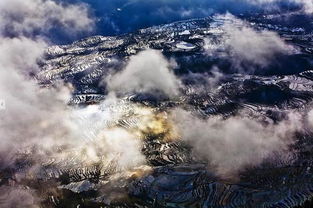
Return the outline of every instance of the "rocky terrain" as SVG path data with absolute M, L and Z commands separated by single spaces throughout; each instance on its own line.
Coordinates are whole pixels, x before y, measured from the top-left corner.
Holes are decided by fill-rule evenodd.
M 294 140 L 288 146 L 288 158 L 275 157 L 275 153 L 258 164 L 243 168 L 232 173 L 228 172 L 226 177 L 215 172 L 216 165 L 207 158 L 195 153 L 191 142 L 172 132 L 170 117 L 176 113 L 172 109 L 180 108 L 205 120 L 215 118 L 228 120 L 239 115 L 248 119 L 257 119 L 263 125 L 275 125 L 282 121 L 292 112 L 299 114 L 303 120 L 311 110 L 313 95 L 313 34 L 308 29 L 277 24 L 272 16 L 254 17 L 240 16 L 241 20 L 226 15 L 184 21 L 143 29 L 133 33 L 110 37 L 96 36 L 77 41 L 69 45 L 54 46 L 47 49 L 44 59 L 40 61 L 41 71 L 34 76 L 43 88 L 50 88 L 56 85 L 61 79 L 72 87 L 73 92 L 69 105 L 73 108 L 86 108 L 86 106 L 97 106 L 104 115 L 106 111 L 122 112 L 123 117 L 116 119 L 106 119 L 106 127 L 117 127 L 129 130 L 141 130 L 143 143 L 141 151 L 146 160 L 146 165 L 122 172 L 114 159 L 104 165 L 97 162 L 83 166 L 78 163 L 75 154 L 65 159 L 55 158 L 42 158 L 40 171 L 20 182 L 12 176 L 26 169 L 34 162 L 31 154 L 22 153 L 15 162 L 15 167 L 1 172 L 1 185 L 6 187 L 15 182 L 38 191 L 38 195 L 44 196 L 43 207 L 189 207 L 226 208 L 236 207 L 259 208 L 283 208 L 299 206 L 311 199 L 313 192 L 313 175 L 312 132 L 309 124 L 305 124 L 301 130 L 296 127 Z M 173 97 L 161 93 L 137 92 L 117 93 L 118 103 L 102 105 L 109 96 L 110 90 L 103 79 L 111 74 L 122 71 L 133 56 L 149 48 L 160 51 L 167 60 L 174 60 L 173 67 L 175 75 L 181 82 L 178 95 Z M 240 28 L 242 24 L 254 31 L 274 31 L 291 49 L 286 53 L 272 54 L 261 63 L 248 59 L 240 62 L 228 58 L 232 55 L 225 39 L 227 35 L 227 25 Z M 137 109 L 148 109 L 152 114 L 152 121 L 162 126 L 161 130 L 155 127 L 141 128 L 140 121 L 147 116 Z M 276 61 L 265 64 L 273 55 Z M 248 35 L 241 30 L 243 36 Z

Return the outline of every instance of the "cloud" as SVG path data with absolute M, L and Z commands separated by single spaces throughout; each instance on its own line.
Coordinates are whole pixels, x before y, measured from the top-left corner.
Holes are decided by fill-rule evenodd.
M 44 51 L 48 45 L 44 40 L 40 39 L 31 39 L 24 37 L 14 38 L 10 38 L 2 37 L 0 40 L 0 61 L 1 69 L 0 73 L 11 73 L 18 72 L 27 75 L 27 73 L 38 71 L 37 60 L 43 55 Z
M 307 119 L 309 126 L 309 127 L 313 127 L 313 110 L 312 109 L 308 111 L 307 115 Z
M 44 51 L 49 44 L 49 40 L 45 36 L 44 32 L 48 32 L 53 27 L 59 26 L 64 30 L 75 33 L 81 31 L 92 30 L 94 20 L 88 16 L 88 8 L 81 4 L 70 4 L 64 5 L 51 0 L 28 0 L 24 1 L 16 0 L 4 0 L 0 2 L 0 94 L 1 98 L 6 104 L 5 109 L 0 111 L 0 132 L 2 136 L 0 151 L 1 156 L 0 167 L 5 168 L 11 165 L 14 161 L 15 154 L 19 151 L 25 151 L 34 146 L 45 148 L 50 145 L 51 148 L 61 140 L 55 138 L 62 138 L 66 135 L 70 135 L 70 122 L 69 118 L 70 112 L 67 105 L 70 95 L 69 89 L 61 84 L 51 89 L 41 88 L 33 78 L 33 75 L 39 71 L 38 61 L 42 58 Z
M 32 161 L 32 166 L 19 169 L 19 180 L 15 183 L 24 185 L 22 181 L 30 175 L 38 177 L 41 172 L 42 164 L 51 161 L 56 161 L 51 165 L 58 169 L 83 168 L 97 164 L 106 165 L 111 162 L 115 162 L 119 171 L 126 171 L 146 163 L 145 158 L 141 152 L 143 136 L 142 132 L 145 128 L 144 120 L 154 115 L 144 113 L 144 119 L 139 130 L 134 127 L 129 129 L 120 126 L 119 122 L 129 115 L 143 116 L 141 111 L 142 107 L 122 102 L 114 96 L 108 96 L 106 100 L 99 105 L 92 105 L 84 108 L 67 106 L 71 95 L 71 87 L 61 82 L 50 88 L 45 88 L 38 85 L 33 75 L 40 71 L 38 64 L 42 58 L 45 50 L 50 41 L 45 35 L 46 28 L 42 28 L 47 23 L 51 24 L 55 21 L 67 31 L 72 26 L 73 32 L 90 27 L 89 22 L 80 22 L 79 17 L 72 21 L 67 16 L 71 17 L 80 16 L 84 18 L 85 10 L 79 11 L 74 10 L 80 8 L 75 5 L 62 5 L 49 1 L 33 1 L 23 6 L 38 6 L 39 14 L 32 8 L 8 8 L 18 1 L 6 2 L 10 5 L 5 8 L 1 7 L 2 11 L 6 10 L 8 14 L 0 14 L 3 21 L 1 26 L 12 26 L 14 30 L 11 36 L 4 32 L 0 34 L 0 99 L 5 101 L 6 108 L 0 110 L 0 132 L 1 136 L 0 147 L 0 170 L 15 168 L 16 159 L 20 159 L 21 154 L 27 153 Z M 23 206 L 16 202 L 14 196 L 25 197 L 25 205 L 41 203 L 35 200 L 37 197 L 33 191 L 21 191 L 19 187 L 8 184 L 10 188 L 0 187 L 0 196 L 7 196 L 4 201 L 5 207 Z M 9 14 L 15 14 L 17 9 L 22 9 L 19 14 L 22 15 L 16 23 Z M 157 60 L 164 60 L 163 67 L 166 65 L 163 57 Z M 31 33 L 39 33 L 35 36 Z M 63 13 L 58 16 L 58 12 Z
M 101 154 L 103 154 L 103 150 L 107 158 L 112 161 L 116 160 L 120 169 L 124 170 L 128 170 L 137 167 L 146 163 L 144 155 L 141 153 L 142 143 L 139 137 L 136 137 L 136 135 L 131 133 L 124 129 L 120 128 L 116 128 L 111 130 L 104 130 L 101 135 L 102 137 L 102 142 L 95 141 L 95 145 L 99 148 L 99 144 L 104 146 L 100 147 Z
M 179 109 L 175 109 L 171 114 L 177 125 L 177 130 L 181 135 L 182 139 L 190 144 L 193 148 L 194 154 L 208 160 L 210 169 L 220 175 L 225 176 L 233 176 L 246 168 L 260 165 L 264 160 L 269 158 L 275 154 L 281 155 L 282 158 L 288 158 L 292 153 L 289 149 L 289 145 L 293 143 L 294 133 L 302 128 L 301 120 L 301 116 L 296 113 L 289 112 L 287 119 L 277 124 L 271 123 L 266 124 L 256 119 L 245 117 L 240 115 L 231 117 L 224 119 L 220 117 L 214 117 L 206 119 L 201 119 L 189 112 Z
M 1 65 L 0 78 L 0 86 L 1 98 L 6 101 L 6 106 L 5 110 L 0 111 L 1 118 L 0 121 L 0 132 L 2 136 L 0 152 L 1 156 L 1 168 L 10 165 L 10 163 L 14 161 L 13 157 L 16 152 L 25 150 L 35 144 L 40 145 L 56 138 L 61 137 L 64 132 L 62 130 L 63 119 L 66 119 L 66 101 L 70 94 L 64 88 L 56 89 L 40 89 L 36 82 L 31 80 L 21 73 L 14 68 L 3 68 Z
M 118 93 L 151 92 L 158 92 L 170 97 L 177 96 L 179 92 L 180 82 L 171 70 L 173 63 L 171 63 L 162 55 L 160 51 L 148 49 L 131 57 L 127 65 L 124 70 L 106 78 L 107 86 L 110 91 L 114 91 Z
M 0 3 L 0 27 L 1 35 L 10 37 L 15 36 L 31 36 L 45 32 L 47 32 L 53 28 L 60 28 L 69 34 L 85 32 L 90 32 L 94 27 L 94 19 L 90 17 L 88 7 L 84 4 L 62 4 L 52 0 L 2 0 Z
M 282 3 L 289 4 L 294 3 L 292 4 L 298 5 L 302 7 L 302 11 L 308 14 L 313 14 L 313 1 L 311 0 L 288 0 L 284 1 L 280 0 L 244 0 L 249 2 L 252 4 L 254 4 L 262 6 L 266 5 L 269 7 L 277 6 L 276 7 L 276 8 Z
M 43 164 L 50 160 L 57 161 L 54 165 L 58 168 L 79 168 L 101 163 L 105 165 L 113 160 L 117 160 L 117 169 L 126 170 L 145 163 L 145 159 L 141 152 L 141 143 L 140 136 L 117 126 L 118 121 L 124 117 L 123 110 L 108 113 L 100 108 L 71 108 L 68 104 L 71 94 L 70 87 L 61 82 L 50 88 L 45 88 L 38 85 L 33 75 L 41 69 L 38 65 L 50 41 L 45 35 L 55 24 L 68 32 L 78 33 L 82 31 L 91 30 L 93 20 L 88 17 L 87 7 L 80 5 L 63 5 L 50 0 L 0 1 L 0 99 L 5 101 L 5 109 L 0 109 L 0 132 L 1 136 L 0 147 L 0 170 L 15 168 L 16 159 L 20 158 L 22 154 L 27 153 L 32 161 L 31 166 L 19 169 L 19 179 L 26 179 L 28 174 L 37 177 Z M 31 207 L 37 207 L 36 195 L 27 185 L 25 190 L 8 183 L 8 187 L 0 186 L 0 206 L 9 207 L 24 206 Z M 117 98 L 109 97 L 103 105 L 110 103 L 116 107 Z M 102 118 L 100 123 L 94 122 L 95 118 Z M 17 184 L 23 184 L 23 180 L 16 180 Z M 113 129 L 108 123 L 112 123 L 117 127 Z M 69 158 L 74 159 L 73 163 L 68 163 Z M 16 200 L 17 197 L 24 200 L 20 202 Z
M 19 38 L 0 38 L 0 96 L 6 103 L 6 109 L 1 111 L 0 112 L 1 117 L 0 122 L 0 131 L 2 136 L 0 152 L 1 152 L 1 163 L 5 164 L 10 163 L 12 155 L 9 152 L 18 150 L 14 147 L 28 145 L 28 141 L 33 142 L 30 140 L 34 137 L 38 139 L 42 137 L 46 132 L 44 128 L 40 130 L 40 123 L 43 122 L 43 118 L 48 119 L 51 115 L 53 119 L 53 113 L 52 109 L 59 109 L 60 105 L 59 95 L 53 90 L 48 90 L 40 89 L 36 82 L 30 78 L 30 73 L 38 71 L 37 60 L 43 53 L 46 43 L 40 40 L 33 40 L 23 37 Z M 50 102 L 55 104 L 51 106 Z M 36 131 L 36 125 L 38 130 L 42 131 Z M 51 109 L 50 113 L 47 109 Z
M 136 125 L 127 129 L 118 125 L 119 121 L 126 119 L 127 121 L 129 114 L 140 121 L 142 114 L 137 111 L 142 108 L 140 106 L 122 101 L 113 95 L 109 95 L 100 105 L 92 105 L 78 109 L 71 109 L 68 121 L 71 125 L 65 129 L 71 130 L 70 134 L 65 137 L 68 142 L 69 140 L 70 148 L 75 150 L 76 157 L 78 158 L 78 163 L 82 162 L 81 166 L 90 164 L 101 163 L 104 165 L 111 161 L 115 161 L 117 164 L 119 169 L 124 170 L 130 169 L 145 164 L 145 159 L 141 152 L 142 146 L 142 133 L 136 130 Z M 67 158 L 69 156 L 62 156 L 63 158 Z M 64 155 L 67 155 L 66 150 Z
M 232 64 L 234 69 L 239 71 L 245 68 L 254 69 L 255 67 L 264 68 L 274 62 L 279 55 L 287 55 L 297 51 L 295 49 L 284 42 L 277 33 L 266 30 L 257 30 L 253 28 L 247 23 L 237 18 L 230 14 L 219 16 L 216 17 L 219 18 L 226 19 L 225 23 L 220 28 L 222 32 L 221 36 L 218 40 L 206 39 L 204 48 L 205 48 L 207 54 L 211 56 L 220 56 L 218 57 L 229 59 Z
M 296 0 L 296 2 L 297 2 L 304 5 L 304 10 L 305 8 L 306 13 L 311 14 L 313 14 L 313 1 L 309 0 Z
M 115 97 L 109 97 L 100 106 L 90 106 L 83 108 L 72 108 L 67 105 L 71 95 L 69 89 L 62 84 L 51 89 L 40 88 L 37 83 L 19 72 L 17 68 L 5 68 L 9 71 L 0 71 L 0 89 L 1 95 L 6 103 L 6 109 L 0 112 L 0 133 L 2 136 L 0 143 L 0 169 L 5 169 L 14 165 L 15 159 L 19 157 L 19 153 L 27 152 L 32 153 L 32 157 L 36 162 L 35 166 L 45 162 L 49 158 L 59 162 L 59 164 L 68 164 L 64 167 L 60 166 L 59 168 L 78 168 L 100 163 L 105 165 L 111 161 L 116 160 L 118 168 L 122 170 L 126 170 L 145 163 L 144 157 L 141 153 L 142 144 L 141 146 L 140 134 L 135 134 L 118 126 L 118 121 L 123 119 L 131 110 L 138 107 L 134 105 L 119 103 Z M 70 164 L 65 162 L 70 158 L 75 158 L 75 163 Z

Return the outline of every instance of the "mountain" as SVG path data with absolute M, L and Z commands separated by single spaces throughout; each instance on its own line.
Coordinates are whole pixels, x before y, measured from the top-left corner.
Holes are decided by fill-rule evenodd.
M 312 132 L 308 124 L 300 130 L 297 122 L 295 126 L 295 137 L 288 145 L 288 154 L 282 157 L 280 152 L 275 150 L 267 157 L 256 164 L 244 163 L 240 170 L 227 163 L 220 167 L 228 170 L 226 176 L 220 173 L 219 164 L 211 160 L 211 153 L 197 154 L 195 150 L 202 146 L 194 146 L 195 141 L 177 139 L 174 133 L 170 123 L 167 119 L 172 114 L 179 114 L 178 108 L 196 115 L 199 119 L 186 128 L 184 132 L 193 131 L 193 126 L 205 124 L 205 129 L 209 124 L 213 130 L 203 131 L 209 134 L 219 133 L 220 129 L 231 130 L 227 138 L 234 138 L 231 134 L 239 132 L 230 125 L 241 126 L 242 122 L 253 130 L 248 132 L 250 137 L 272 137 L 267 139 L 285 137 L 281 130 L 281 126 L 287 132 L 293 128 L 293 121 L 285 119 L 293 113 L 305 116 L 310 110 L 313 96 L 312 45 L 313 35 L 309 28 L 285 24 L 272 15 L 239 16 L 225 15 L 219 15 L 201 19 L 195 19 L 142 29 L 136 32 L 117 36 L 94 36 L 70 44 L 50 47 L 40 61 L 41 71 L 34 77 L 43 88 L 55 86 L 61 80 L 73 87 L 73 93 L 69 105 L 73 108 L 85 108 L 89 106 L 102 106 L 101 111 L 122 112 L 122 117 L 116 120 L 112 118 L 107 120 L 106 127 L 111 128 L 117 126 L 123 129 L 140 130 L 143 135 L 143 143 L 141 151 L 146 160 L 146 165 L 131 171 L 120 171 L 114 160 L 105 165 L 94 164 L 82 166 L 76 165 L 76 157 L 63 159 L 53 158 L 42 159 L 41 173 L 28 181 L 38 181 L 42 186 L 52 190 L 44 202 L 46 207 L 212 207 L 220 208 L 241 207 L 295 207 L 304 203 L 312 197 L 313 188 L 312 183 Z M 179 94 L 173 97 L 158 89 L 154 91 L 130 91 L 126 93 L 117 92 L 118 102 L 111 105 L 102 105 L 110 96 L 111 88 L 105 81 L 109 77 L 124 71 L 133 58 L 148 48 L 161 52 L 173 70 L 173 74 L 181 83 L 178 88 Z M 139 121 L 146 118 L 134 104 L 141 109 L 148 109 L 153 112 L 152 121 L 162 126 L 161 131 L 153 125 L 143 129 Z M 248 141 L 240 143 L 242 152 L 249 152 L 248 156 L 258 158 L 258 146 L 250 146 Z M 28 160 L 19 161 L 18 169 L 6 170 L 5 175 L 13 174 L 28 166 Z M 234 152 L 230 149 L 228 157 L 242 156 L 239 150 Z M 127 86 L 134 81 L 130 79 L 123 82 Z M 233 162 L 237 164 L 237 158 L 225 158 Z M 217 119 L 218 123 L 211 124 L 209 119 Z M 37 187 L 31 182 L 27 182 L 28 186 Z M 286 122 L 287 129 L 279 122 Z M 215 150 L 207 147 L 206 151 Z M 202 138 L 201 131 L 197 136 Z M 229 148 L 239 148 L 235 145 Z M 236 120 L 240 115 L 241 121 Z

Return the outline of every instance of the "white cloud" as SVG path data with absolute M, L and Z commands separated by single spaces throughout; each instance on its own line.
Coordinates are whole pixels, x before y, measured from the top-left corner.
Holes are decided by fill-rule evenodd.
M 126 130 L 117 125 L 118 121 L 124 118 L 129 111 L 139 106 L 133 105 L 121 105 L 115 97 L 109 97 L 100 106 L 89 106 L 85 108 L 73 108 L 67 105 L 71 95 L 70 88 L 61 83 L 51 88 L 41 88 L 31 75 L 39 70 L 38 61 L 42 58 L 45 48 L 49 45 L 48 41 L 41 32 L 36 38 L 29 34 L 34 31 L 45 32 L 44 24 L 51 24 L 55 21 L 63 26 L 65 30 L 76 32 L 80 30 L 89 30 L 90 24 L 89 20 L 85 18 L 87 14 L 85 7 L 74 5 L 60 5 L 51 0 L 20 1 L 5 1 L 7 5 L 2 1 L 0 10 L 7 13 L 0 13 L 1 20 L 0 27 L 12 26 L 14 33 L 13 38 L 4 34 L 0 34 L 0 100 L 5 101 L 6 108 L 0 111 L 0 170 L 13 166 L 16 158 L 20 157 L 18 153 L 30 153 L 34 163 L 29 169 L 20 170 L 19 178 L 26 177 L 30 171 L 34 177 L 40 172 L 41 164 L 51 160 L 58 161 L 54 164 L 60 168 L 80 168 L 100 163 L 104 165 L 114 160 L 119 170 L 124 171 L 145 164 L 145 157 L 141 154 L 142 143 L 140 131 Z M 0 198 L 5 196 L 5 207 L 12 207 L 32 204 L 36 207 L 36 195 L 30 189 L 24 191 L 15 186 L 10 188 L 0 188 Z M 14 196 L 26 198 L 22 204 L 16 203 Z M 16 20 L 11 18 L 17 13 L 21 16 Z
M 105 165 L 112 160 L 116 160 L 119 169 L 126 170 L 145 164 L 145 159 L 141 152 L 142 142 L 140 135 L 122 128 L 117 125 L 118 121 L 124 118 L 130 111 L 138 106 L 119 103 L 115 97 L 106 99 L 100 106 L 89 106 L 85 108 L 76 108 L 72 109 L 67 103 L 70 97 L 69 89 L 62 85 L 54 89 L 42 89 L 37 85 L 35 81 L 28 80 L 22 75 L 11 70 L 8 74 L 0 70 L 0 89 L 1 95 L 6 102 L 6 109 L 0 112 L 0 133 L 2 136 L 0 143 L 0 169 L 13 165 L 14 160 L 19 152 L 32 152 L 32 158 L 40 163 L 47 161 L 50 157 L 62 164 L 67 164 L 67 169 L 72 164 L 72 168 L 83 167 L 98 163 Z M 61 163 L 69 158 L 75 158 L 75 163 Z M 62 147 L 62 151 L 57 151 Z
M 114 119 L 115 123 L 125 114 L 113 112 L 98 124 L 90 123 L 96 117 L 103 117 L 105 113 L 99 109 L 74 109 L 66 105 L 71 95 L 69 87 L 60 84 L 50 89 L 40 87 L 32 75 L 40 70 L 38 62 L 42 57 L 45 49 L 49 44 L 42 32 L 46 32 L 56 23 L 60 25 L 62 29 L 71 32 L 89 31 L 92 27 L 93 20 L 88 17 L 87 7 L 80 5 L 62 5 L 50 0 L 28 0 L 24 1 L 14 0 L 5 0 L 0 2 L 0 100 L 5 102 L 6 106 L 0 112 L 0 170 L 13 166 L 18 153 L 30 153 L 35 163 L 30 169 L 20 173 L 20 177 L 27 176 L 26 172 L 30 171 L 35 174 L 40 168 L 42 163 L 47 161 L 51 158 L 56 161 L 60 161 L 59 165 L 66 164 L 66 168 L 70 168 L 69 163 L 62 163 L 74 157 L 77 163 L 72 163 L 73 168 L 101 162 L 104 164 L 114 159 L 121 170 L 130 169 L 145 162 L 144 157 L 141 153 L 141 141 L 138 136 L 119 128 L 111 130 L 106 123 Z M 11 187 L 0 187 L 0 197 L 2 205 L 6 207 L 27 206 L 36 206 L 37 202 L 34 192 L 29 189 L 23 190 L 17 186 Z M 5 28 L 12 32 L 13 37 L 7 34 Z M 40 34 L 35 37 L 31 34 L 36 31 Z M 16 201 L 16 197 L 23 198 L 21 202 Z M 110 102 L 116 102 L 113 97 Z M 3 196 L 6 200 L 2 203 Z
M 171 63 L 165 59 L 161 52 L 156 50 L 149 49 L 135 55 L 131 57 L 127 65 L 124 70 L 113 75 L 108 77 L 106 81 L 109 89 L 110 90 L 120 93 L 147 92 L 159 92 L 164 94 L 168 96 L 175 96 L 179 94 L 180 81 L 176 77 L 171 69 Z
M 117 160 L 118 167 L 123 170 L 132 168 L 145 163 L 144 157 L 141 153 L 141 143 L 140 136 L 127 131 L 115 125 L 129 112 L 126 110 L 135 108 L 137 106 L 127 106 L 122 103 L 117 103 L 118 101 L 114 96 L 107 99 L 99 106 L 89 106 L 85 108 L 71 108 L 67 104 L 70 98 L 70 92 L 68 87 L 61 85 L 47 89 L 39 87 L 36 81 L 27 76 L 28 69 L 37 68 L 36 61 L 36 56 L 25 56 L 26 60 L 17 51 L 23 51 L 25 44 L 30 48 L 38 49 L 38 57 L 40 57 L 40 50 L 42 45 L 37 42 L 33 42 L 28 39 L 11 39 L 4 43 L 12 45 L 11 51 L 7 51 L 8 55 L 11 59 L 0 64 L 0 96 L 6 103 L 6 109 L 0 112 L 0 133 L 2 136 L 0 143 L 0 169 L 11 166 L 18 152 L 27 152 L 35 150 L 32 155 L 36 160 L 40 161 L 44 158 L 51 157 L 58 161 L 65 161 L 69 158 L 76 158 L 76 167 L 102 162 L 104 165 L 112 160 Z M 8 47 L 0 47 L 0 54 L 4 53 Z M 60 147 L 64 148 L 62 152 L 56 150 Z M 16 63 L 10 61 L 10 60 L 18 60 Z
M 41 89 L 34 80 L 30 77 L 30 73 L 36 72 L 38 69 L 37 61 L 42 55 L 47 44 L 43 40 L 37 39 L 33 40 L 25 37 L 13 38 L 0 37 L 0 97 L 5 101 L 6 105 L 5 110 L 0 111 L 0 133 L 3 139 L 0 140 L 1 167 L 9 165 L 12 161 L 13 153 L 38 142 L 43 141 L 47 138 L 51 139 L 52 133 L 58 127 L 62 126 L 62 115 L 67 109 L 65 103 L 69 96 L 69 92 L 63 88 L 57 89 Z M 55 131 L 55 136 L 60 136 Z M 52 120 L 48 121 L 49 117 Z
M 311 0 L 296 0 L 296 2 L 298 2 L 304 5 L 304 8 L 307 13 L 312 14 L 313 14 L 313 1 Z
M 69 117 L 71 112 L 66 105 L 70 95 L 69 89 L 61 85 L 51 89 L 41 88 L 31 76 L 31 74 L 36 73 L 39 69 L 37 62 L 42 56 L 46 47 L 48 46 L 48 40 L 40 32 L 46 32 L 53 27 L 57 25 L 62 27 L 61 29 L 73 32 L 88 31 L 92 29 L 93 25 L 93 20 L 88 15 L 88 10 L 86 6 L 82 5 L 72 4 L 64 5 L 51 0 L 2 0 L 0 3 L 0 99 L 4 101 L 6 105 L 4 110 L 0 110 L 0 134 L 2 135 L 0 151 L 1 159 L 0 163 L 0 168 L 4 168 L 12 164 L 16 152 L 29 150 L 30 147 L 37 146 L 45 150 L 50 150 L 55 145 L 60 144 L 61 138 L 72 136 L 71 127 L 73 125 Z M 31 36 L 33 32 L 38 32 L 39 36 L 35 37 Z
M 2 34 L 7 33 L 14 36 L 25 35 L 29 36 L 34 32 L 45 32 L 50 30 L 51 28 L 60 26 L 62 30 L 72 33 L 87 31 L 87 32 L 92 30 L 94 26 L 94 20 L 89 15 L 88 7 L 83 4 L 69 4 L 67 5 L 56 2 L 52 0 L 0 0 L 0 30 Z
M 17 72 L 26 74 L 27 73 L 37 71 L 38 69 L 36 62 L 42 55 L 47 46 L 47 44 L 44 40 L 40 39 L 34 39 L 34 40 L 27 38 L 23 37 L 15 38 L 7 38 L 3 37 L 5 38 L 0 38 L 0 59 L 1 73 L 5 72 L 10 73 L 10 70 L 14 70 Z

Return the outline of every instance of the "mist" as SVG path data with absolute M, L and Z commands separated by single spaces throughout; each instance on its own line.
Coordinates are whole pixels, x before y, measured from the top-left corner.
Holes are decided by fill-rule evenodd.
M 277 33 L 264 29 L 258 30 L 248 23 L 228 13 L 226 14 L 217 16 L 216 18 L 226 19 L 225 23 L 219 28 L 222 32 L 222 36 L 215 40 L 208 38 L 205 41 L 204 48 L 208 56 L 217 57 L 228 60 L 232 65 L 231 67 L 234 72 L 253 73 L 257 70 L 265 70 L 269 66 L 273 64 L 277 64 L 278 57 L 285 56 L 297 53 L 297 49 L 287 44 Z

